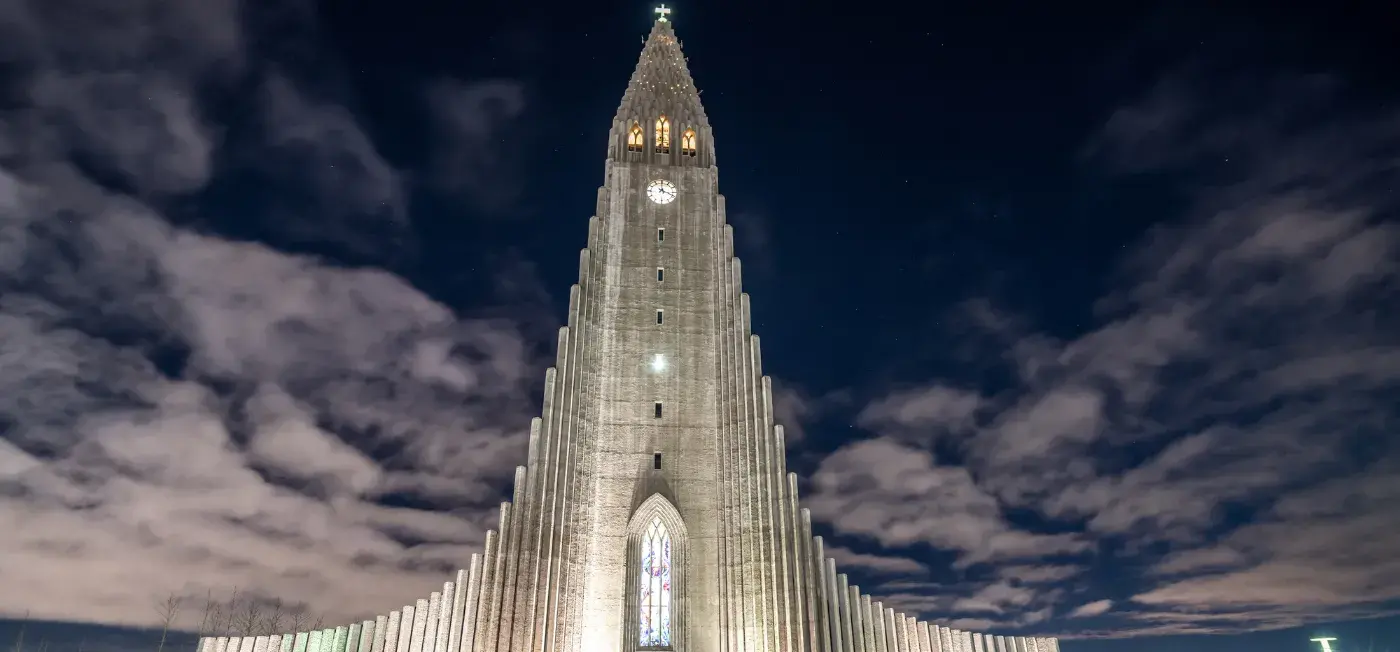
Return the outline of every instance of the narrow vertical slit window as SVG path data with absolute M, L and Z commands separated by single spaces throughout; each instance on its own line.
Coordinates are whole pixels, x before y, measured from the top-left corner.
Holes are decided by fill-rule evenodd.
M 657 241 L 662 243 L 665 239 L 665 228 L 657 228 Z
M 663 114 L 657 120 L 655 124 L 655 153 L 669 153 L 670 149 L 671 127 L 670 123 L 667 117 Z
M 662 402 L 654 402 L 654 418 L 660 419 L 663 415 L 663 406 Z
M 627 151 L 632 152 L 639 152 L 643 151 L 644 145 L 644 133 L 639 123 L 634 122 L 629 132 L 627 144 Z
M 656 309 L 656 324 L 660 325 L 664 323 L 664 310 L 660 309 Z
M 658 267 L 656 270 L 656 279 L 659 283 L 664 281 L 664 268 Z
M 653 456 L 653 470 L 660 470 L 662 467 L 662 452 L 655 452 Z

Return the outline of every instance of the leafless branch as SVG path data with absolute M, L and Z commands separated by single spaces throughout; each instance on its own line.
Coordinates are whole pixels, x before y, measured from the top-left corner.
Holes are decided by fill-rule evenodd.
M 272 603 L 270 612 L 265 617 L 262 622 L 264 635 L 282 634 L 283 622 L 286 614 L 283 603 L 281 599 L 275 599 Z
M 161 603 L 157 604 L 156 609 L 157 613 L 160 617 L 162 626 L 161 637 L 158 645 L 157 652 L 162 652 L 171 626 L 179 612 L 181 605 L 181 597 L 172 593 Z
M 290 625 L 292 633 L 299 633 L 304 631 L 309 616 L 304 605 L 298 605 L 296 609 L 292 612 Z
M 245 603 L 242 608 L 238 613 L 235 624 L 237 629 L 237 634 L 241 636 L 250 636 L 255 635 L 262 620 L 261 607 L 255 599 L 250 597 L 245 600 Z

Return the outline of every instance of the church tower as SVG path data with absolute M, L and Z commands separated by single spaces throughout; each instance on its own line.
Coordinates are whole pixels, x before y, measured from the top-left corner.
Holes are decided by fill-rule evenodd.
M 579 282 L 571 288 L 567 325 L 559 330 L 557 364 L 546 371 L 542 415 L 531 422 L 527 464 L 516 469 L 513 499 L 501 506 L 499 529 L 488 534 L 484 549 L 439 592 L 371 620 L 314 632 L 201 639 L 202 652 L 1059 652 L 1055 639 L 995 636 L 956 630 L 918 620 L 862 593 L 826 556 L 806 510 L 798 507 L 797 476 L 786 471 L 783 427 L 774 423 L 771 386 L 761 369 L 759 338 L 753 334 L 724 198 L 719 194 L 714 135 L 664 5 L 647 39 L 610 129 L 604 178 L 579 264 Z

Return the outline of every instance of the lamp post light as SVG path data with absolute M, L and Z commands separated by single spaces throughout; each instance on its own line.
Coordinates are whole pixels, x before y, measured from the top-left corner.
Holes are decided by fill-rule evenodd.
M 1335 637 L 1316 637 L 1310 639 L 1310 641 L 1319 643 L 1321 647 L 1322 652 L 1333 652 L 1331 642 L 1337 640 Z

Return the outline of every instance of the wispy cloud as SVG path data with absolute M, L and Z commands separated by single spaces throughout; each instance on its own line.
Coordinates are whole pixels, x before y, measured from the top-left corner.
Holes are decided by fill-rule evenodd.
M 406 219 L 400 174 L 382 160 L 351 112 L 276 76 L 247 67 L 246 37 L 236 3 L 152 0 L 111 6 L 75 1 L 2 3 L 0 34 L 22 97 L 0 113 L 0 439 L 1 585 L 26 589 L 0 592 L 0 615 L 121 624 L 151 624 L 154 604 L 168 594 L 200 596 L 242 585 L 252 598 L 280 598 L 341 620 L 363 616 L 429 590 L 479 547 L 514 464 L 522 459 L 537 345 L 510 310 L 460 316 L 387 271 L 347 267 L 220 235 L 197 219 L 171 219 L 170 208 L 187 215 L 214 183 L 227 147 L 199 101 L 201 85 L 237 82 L 263 89 L 258 147 L 305 162 L 306 209 L 352 233 L 361 214 Z M 512 300 L 531 296 L 529 269 L 512 269 Z
M 1034 320 L 987 299 L 970 301 L 959 323 L 974 324 L 1018 383 L 1010 388 L 964 387 L 943 378 L 893 392 L 866 407 L 860 423 L 882 437 L 849 445 L 824 460 L 815 480 L 814 513 L 843 533 L 866 535 L 891 546 L 924 543 L 957 552 L 962 563 L 998 563 L 1113 546 L 1146 572 L 1122 580 L 1140 588 L 1129 600 L 1061 598 L 1054 607 L 1060 614 L 1107 617 L 1113 624 L 1081 635 L 1205 632 L 1278 627 L 1389 610 L 1400 597 L 1400 518 L 1393 509 L 1400 452 L 1388 438 L 1400 385 L 1400 320 L 1387 306 L 1400 297 L 1400 227 L 1395 224 L 1396 198 L 1380 183 L 1400 168 L 1400 121 L 1393 115 L 1348 115 L 1329 101 L 1336 84 L 1310 79 L 1277 81 L 1209 97 L 1185 80 L 1173 80 L 1113 116 L 1085 158 L 1110 176 L 1150 171 L 1191 187 L 1188 214 L 1152 230 L 1123 257 L 1116 286 L 1097 302 L 1098 325 L 1070 339 L 1035 330 Z M 998 603 L 969 596 L 943 613 L 996 612 Z M 1011 512 L 1030 513 L 1059 534 L 1019 528 Z

